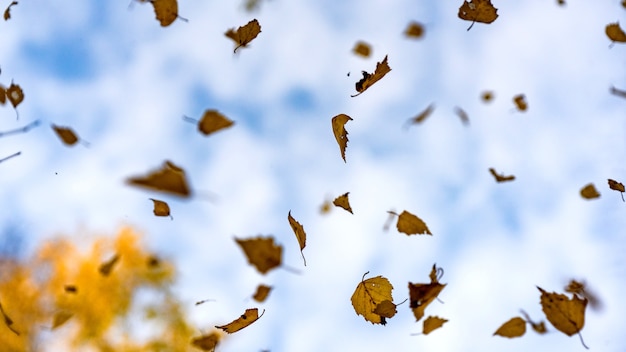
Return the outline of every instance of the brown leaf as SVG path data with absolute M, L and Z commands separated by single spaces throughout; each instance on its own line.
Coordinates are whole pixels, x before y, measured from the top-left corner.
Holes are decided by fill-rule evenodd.
M 261 31 L 260 23 L 254 18 L 245 25 L 240 27 L 235 31 L 235 29 L 230 29 L 224 34 L 229 38 L 233 40 L 237 45 L 234 50 L 235 53 L 239 47 L 246 47 L 252 40 L 256 38 Z
M 611 23 L 606 26 L 605 31 L 605 32 L 608 37 L 608 38 L 612 40 L 612 42 L 626 42 L 626 34 L 620 27 L 618 22 L 614 23 Z
M 1 105 L 5 105 L 7 98 L 7 88 L 2 85 L 0 85 L 0 103 Z
M 468 115 L 462 108 L 456 107 L 455 108 L 455 112 L 459 117 L 464 125 L 469 125 L 469 119 Z
M 173 163 L 166 160 L 160 169 L 152 172 L 146 176 L 129 178 L 126 182 L 132 185 L 139 186 L 172 194 L 183 197 L 189 197 L 191 192 L 188 186 L 184 170 Z
M 624 192 L 626 192 L 625 186 L 620 182 L 618 182 L 612 179 L 608 179 L 608 184 L 610 189 L 617 191 L 619 191 L 621 194 L 622 199 L 624 202 Z
M 397 230 L 408 235 L 420 234 L 421 235 L 427 234 L 428 235 L 432 235 L 425 222 L 418 217 L 408 211 L 404 210 L 398 217 L 397 226 Z
M 387 59 L 386 55 L 382 62 L 377 63 L 375 71 L 372 75 L 365 71 L 362 71 L 363 77 L 362 79 L 358 81 L 355 85 L 356 90 L 358 93 L 354 95 L 351 95 L 351 97 L 356 97 L 362 93 L 375 83 L 384 77 L 391 69 L 388 64 Z
M 250 264 L 256 267 L 260 273 L 265 274 L 269 271 L 281 265 L 282 257 L 282 246 L 275 244 L 273 237 L 255 237 L 257 238 L 243 239 L 234 238 L 244 252 Z
M 590 183 L 586 185 L 580 190 L 580 192 L 581 196 L 586 199 L 592 199 L 599 198 L 600 196 L 599 192 L 597 190 L 593 184 L 594 183 Z
M 14 108 L 18 108 L 17 107 L 24 99 L 24 95 L 23 91 L 20 86 L 15 84 L 12 82 L 10 86 L 6 89 L 6 94 L 8 99 Z
M 53 317 L 53 320 L 51 329 L 53 330 L 61 326 L 67 322 L 73 315 L 72 313 L 64 311 L 60 311 L 56 313 L 55 313 Z
M 320 207 L 320 213 L 324 215 L 324 214 L 328 214 L 331 210 L 331 204 L 330 200 L 326 199 L 322 204 Z
M 362 41 L 358 41 L 355 45 L 352 51 L 355 54 L 366 58 L 370 56 L 371 52 L 371 48 L 370 45 Z
M 255 294 L 253 295 L 253 299 L 258 302 L 261 303 L 265 301 L 272 289 L 272 288 L 273 287 L 261 284 L 257 286 L 257 288 Z
M 159 200 L 151 198 L 148 198 L 153 201 L 153 212 L 155 216 L 164 217 L 170 217 L 172 220 L 173 218 L 170 214 L 170 210 L 169 206 L 166 202 Z
M 492 5 L 490 0 L 471 0 L 468 2 L 464 0 L 464 2 L 459 9 L 458 17 L 464 20 L 472 21 L 472 25 L 468 29 L 469 31 L 475 22 L 479 22 L 488 24 L 494 22 L 498 16 L 497 9 Z
M 198 123 L 198 129 L 202 134 L 207 135 L 211 134 L 220 130 L 228 128 L 234 125 L 234 122 L 223 115 L 216 110 L 209 109 L 204 112 L 202 119 Z
M 489 172 L 493 175 L 497 183 L 511 181 L 515 180 L 515 176 L 513 175 L 505 176 L 502 174 L 498 174 L 495 169 L 491 168 L 489 168 Z
M 10 19 L 11 17 L 10 11 L 11 7 L 18 4 L 18 2 L 16 1 L 12 1 L 9 5 L 4 12 L 4 20 L 6 21 Z
M 215 326 L 215 327 L 224 331 L 230 334 L 238 331 L 250 325 L 260 318 L 264 313 L 265 309 L 259 317 L 257 308 L 253 308 L 251 309 L 246 309 L 245 313 L 235 320 L 228 324 L 221 326 Z
M 493 91 L 484 91 L 481 95 L 481 100 L 482 98 L 483 102 L 487 103 L 492 101 L 494 97 L 494 95 Z
M 302 256 L 304 261 L 304 265 L 306 266 L 306 260 L 303 254 L 303 249 L 305 248 L 306 244 L 306 234 L 302 225 L 298 222 L 291 216 L 290 212 L 289 210 L 288 216 L 288 220 L 291 227 L 297 239 L 300 246 Z
M 423 122 L 426 118 L 430 116 L 433 111 L 434 111 L 435 105 L 434 103 L 431 103 L 426 109 L 421 112 L 416 116 L 408 121 L 409 124 L 418 124 Z
M 414 21 L 409 23 L 404 33 L 406 37 L 411 38 L 418 39 L 424 36 L 424 28 L 422 24 Z
M 525 100 L 525 98 L 524 94 L 520 94 L 513 97 L 513 99 L 514 103 L 519 111 L 524 112 L 528 109 L 528 106 Z
M 429 316 L 424 320 L 423 325 L 423 335 L 427 335 L 434 330 L 435 330 L 441 327 L 444 323 L 448 322 L 448 320 L 443 318 L 440 318 L 436 316 Z
M 221 338 L 220 334 L 214 331 L 209 334 L 198 337 L 192 339 L 191 345 L 204 351 L 210 352 L 214 352 Z
M 529 315 L 524 311 L 522 310 L 521 312 L 524 316 L 525 320 L 529 323 L 534 331 L 540 334 L 544 334 L 548 331 L 543 320 L 537 323 L 530 319 Z
M 343 114 L 339 114 L 332 118 L 331 122 L 334 135 L 339 146 L 342 158 L 346 163 L 345 152 L 349 140 L 348 137 L 348 133 L 345 128 L 345 124 L 349 121 L 353 119 L 347 115 Z
M 117 253 L 112 258 L 100 265 L 98 270 L 104 277 L 109 276 L 117 262 L 119 261 L 120 257 Z
M 166 27 L 172 24 L 178 17 L 178 7 L 177 0 L 149 0 L 153 6 L 155 12 L 156 18 L 160 23 L 161 27 Z
M 349 201 L 348 197 L 350 192 L 348 192 L 344 194 L 339 196 L 335 199 L 333 201 L 333 205 L 340 207 L 349 212 L 353 215 L 353 212 L 349 203 Z
M 370 322 L 373 324 L 386 324 L 386 316 L 382 316 L 374 312 L 380 304 L 384 301 L 392 302 L 393 300 L 391 292 L 393 288 L 389 280 L 381 276 L 374 277 L 366 280 L 363 278 L 370 272 L 366 272 L 363 276 L 361 281 L 357 286 L 351 298 L 352 305 L 357 315 L 363 316 L 365 320 Z M 386 315 L 389 315 L 388 307 L 382 306 L 378 311 Z
M 510 338 L 519 337 L 524 335 L 526 331 L 526 322 L 523 318 L 519 317 L 515 317 L 502 324 L 496 331 L 493 335 L 497 335 Z
M 585 310 L 587 303 L 587 299 L 581 299 L 575 294 L 571 299 L 565 295 L 554 293 L 549 293 L 539 287 L 537 287 L 541 293 L 541 298 L 540 300 L 543 312 L 544 312 L 548 321 L 558 330 L 569 336 L 576 334 L 580 336 L 580 332 L 584 326 Z M 581 341 L 586 348 L 584 344 L 581 337 Z
M 69 146 L 73 146 L 75 144 L 79 141 L 79 139 L 75 133 L 74 134 L 73 130 L 67 127 L 55 126 L 57 125 L 52 124 L 51 126 L 52 128 L 65 145 Z
M 437 275 L 438 272 L 443 271 L 438 269 L 434 264 L 429 276 L 431 280 L 429 284 L 423 283 L 418 283 L 414 284 L 409 282 L 408 286 L 409 290 L 409 299 L 410 305 L 417 322 L 424 316 L 425 309 L 431 302 L 435 300 L 441 291 L 445 288 L 446 284 L 439 283 Z
M 578 297 L 583 298 L 588 300 L 589 304 L 592 309 L 600 309 L 602 304 L 596 295 L 591 291 L 589 289 L 586 283 L 571 279 L 565 289 L 566 292 L 576 294 Z

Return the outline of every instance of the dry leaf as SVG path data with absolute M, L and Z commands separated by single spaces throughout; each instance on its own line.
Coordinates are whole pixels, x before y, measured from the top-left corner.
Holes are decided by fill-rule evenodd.
M 459 117 L 464 125 L 469 125 L 469 118 L 467 114 L 462 108 L 456 107 L 455 108 L 455 112 Z
M 576 294 L 578 297 L 587 299 L 588 302 L 591 308 L 596 310 L 601 308 L 601 302 L 595 294 L 591 291 L 590 291 L 585 282 L 580 282 L 576 280 L 571 279 L 565 289 L 566 292 Z
M 351 95 L 351 97 L 356 97 L 362 93 L 375 83 L 384 77 L 391 69 L 388 64 L 387 59 L 386 55 L 382 62 L 377 63 L 375 71 L 372 75 L 365 71 L 362 71 L 363 77 L 362 79 L 358 81 L 355 85 L 356 90 L 358 93 L 354 95 Z
M 170 25 L 178 18 L 178 7 L 177 0 L 148 0 L 153 5 L 156 17 L 162 27 L 166 27 Z
M 204 136 L 211 134 L 220 130 L 228 128 L 234 125 L 234 122 L 223 115 L 216 110 L 209 109 L 204 112 L 202 119 L 198 123 L 198 129 Z M 198 120 L 187 118 L 188 120 L 196 122 Z
M 418 124 L 422 122 L 428 117 L 429 117 L 434 110 L 436 104 L 432 103 L 428 106 L 428 107 L 413 118 L 409 119 L 408 124 Z
M 303 254 L 303 249 L 305 248 L 306 244 L 306 234 L 303 228 L 303 226 L 292 217 L 289 210 L 288 216 L 288 220 L 291 227 L 297 239 L 300 246 L 302 256 L 304 261 L 304 265 L 306 266 L 306 260 Z
M 258 21 L 254 18 L 245 25 L 240 27 L 235 31 L 234 28 L 228 30 L 225 34 L 227 37 L 232 39 L 237 45 L 234 50 L 235 53 L 239 47 L 246 47 L 252 40 L 256 38 L 261 31 L 261 28 Z
M 498 174 L 493 168 L 489 168 L 489 172 L 493 175 L 497 183 L 511 181 L 515 180 L 515 176 L 513 175 L 505 176 L 502 174 Z
M 214 352 L 219 342 L 221 335 L 216 332 L 212 332 L 212 333 L 195 338 L 192 339 L 191 345 L 204 351 L 210 352 Z
M 397 313 L 396 306 L 394 303 L 389 300 L 383 300 L 383 301 L 379 303 L 376 307 L 373 312 L 374 313 L 381 316 L 381 324 L 384 325 L 386 324 L 385 318 L 392 318 Z
M 446 284 L 439 283 L 437 274 L 444 271 L 440 268 L 438 268 L 434 264 L 429 276 L 431 280 L 429 284 L 423 283 L 412 284 L 410 281 L 408 285 L 409 291 L 409 297 L 410 307 L 417 321 L 419 321 L 424 315 L 425 309 L 431 302 L 435 300 L 441 291 L 445 288 Z
M 13 332 L 15 334 L 19 336 L 20 334 L 12 325 L 14 324 L 13 320 L 7 315 L 3 308 L 1 302 L 0 305 L 0 313 L 2 316 L 5 324 L 7 328 Z
M 418 234 L 423 235 L 425 234 L 432 235 L 425 222 L 418 217 L 405 210 L 398 216 L 397 226 L 397 230 L 408 235 Z
M 597 190 L 593 184 L 594 183 L 590 183 L 586 185 L 580 190 L 580 192 L 581 196 L 586 199 L 592 199 L 599 198 L 600 196 L 599 192 Z
M 169 206 L 166 202 L 159 200 L 151 198 L 148 198 L 153 201 L 154 205 L 153 212 L 155 216 L 166 217 L 170 217 L 172 220 L 173 218 L 170 214 L 170 210 Z
M 525 98 L 524 94 L 520 94 L 513 97 L 513 99 L 514 103 L 519 111 L 525 112 L 528 108 L 528 106 L 525 100 Z
M 349 198 L 348 200 L 349 192 L 346 193 L 338 197 L 333 201 L 333 205 L 340 207 L 349 212 L 353 215 L 353 212 L 349 203 Z
M 6 9 L 4 13 L 4 20 L 6 21 L 10 19 L 11 17 L 10 11 L 11 7 L 18 4 L 18 2 L 16 1 L 12 1 Z
M 10 86 L 6 89 L 6 94 L 8 99 L 14 108 L 18 108 L 17 107 L 24 99 L 24 95 L 23 91 L 20 86 L 15 84 L 12 82 Z
M 585 310 L 587 303 L 587 299 L 581 299 L 575 294 L 571 299 L 565 295 L 554 293 L 548 293 L 541 288 L 537 287 L 541 293 L 541 303 L 542 309 L 545 314 L 548 321 L 558 330 L 569 336 L 578 334 L 581 339 L 582 344 L 587 348 L 582 340 L 580 332 L 584 325 L 585 314 Z
M 2 85 L 0 85 L 0 103 L 1 105 L 5 105 L 7 98 L 7 88 Z
M 282 246 L 275 244 L 273 237 L 255 237 L 257 238 L 243 239 L 234 238 L 244 252 L 250 264 L 256 267 L 260 273 L 265 274 L 269 271 L 281 265 L 282 257 Z
M 611 39 L 613 43 L 616 42 L 626 42 L 626 34 L 620 27 L 618 22 L 614 23 L 611 23 L 606 26 L 605 31 L 605 32 L 609 39 Z
M 530 319 L 529 315 L 524 311 L 522 309 L 521 313 L 523 314 L 526 321 L 527 322 L 531 324 L 532 329 L 536 332 L 540 334 L 545 334 L 547 331 L 544 321 L 537 323 Z
M 459 9 L 458 17 L 464 20 L 473 21 L 468 30 L 470 30 L 475 22 L 479 22 L 489 24 L 496 20 L 498 16 L 496 8 L 492 5 L 490 0 L 471 0 L 468 2 L 464 0 L 464 2 Z
M 435 330 L 441 327 L 444 323 L 448 322 L 448 320 L 443 318 L 440 318 L 436 316 L 429 316 L 424 320 L 423 325 L 423 335 L 427 335 L 434 330 Z
M 514 317 L 500 326 L 493 335 L 497 335 L 510 338 L 519 337 L 523 336 L 526 331 L 526 322 L 523 318 L 519 317 Z
M 119 261 L 120 257 L 117 253 L 112 258 L 107 261 L 99 266 L 99 271 L 104 277 L 109 276 L 117 262 Z
M 417 22 L 410 22 L 407 27 L 404 33 L 406 37 L 410 38 L 414 38 L 417 39 L 423 37 L 424 33 L 424 28 L 422 24 Z
M 391 292 L 393 288 L 388 279 L 381 276 L 374 277 L 366 280 L 363 278 L 370 272 L 366 272 L 363 276 L 361 281 L 357 286 L 351 298 L 352 305 L 357 315 L 363 316 L 365 320 L 370 322 L 373 324 L 386 324 L 386 318 L 374 312 L 380 303 L 386 300 L 392 302 L 393 300 Z M 383 306 L 382 308 L 383 312 L 387 313 Z
M 252 308 L 250 309 L 246 309 L 245 313 L 235 320 L 228 324 L 221 326 L 215 326 L 215 327 L 224 331 L 230 334 L 238 331 L 250 325 L 260 318 L 264 313 L 265 309 L 259 317 L 257 308 Z
M 343 114 L 339 114 L 332 118 L 331 122 L 334 135 L 339 146 L 342 158 L 346 163 L 345 152 L 349 139 L 348 138 L 348 133 L 345 128 L 345 124 L 349 121 L 353 119 L 347 115 Z
M 188 186 L 184 170 L 173 163 L 166 160 L 161 169 L 152 172 L 146 176 L 142 177 L 133 177 L 128 179 L 127 183 L 134 185 L 169 193 L 183 197 L 189 197 L 191 192 Z
M 371 52 L 371 48 L 370 45 L 362 41 L 358 41 L 355 45 L 353 49 L 353 53 L 355 53 L 355 54 L 366 58 L 370 56 Z
M 487 103 L 492 101 L 494 97 L 494 95 L 493 91 L 486 91 L 481 94 L 481 98 L 483 101 L 483 102 Z
M 61 311 L 54 314 L 51 330 L 52 329 L 53 330 L 62 325 L 66 323 L 73 315 L 72 313 L 67 312 L 63 311 Z
M 624 185 L 620 182 L 618 182 L 612 179 L 608 179 L 608 184 L 610 189 L 617 191 L 619 191 L 621 194 L 622 199 L 624 202 L 624 193 L 626 190 Z
M 273 287 L 261 284 L 257 286 L 257 288 L 255 294 L 253 295 L 253 299 L 258 302 L 261 303 L 265 301 L 272 289 L 272 288 Z
M 52 128 L 65 145 L 69 146 L 73 146 L 75 144 L 79 141 L 79 139 L 75 133 L 74 134 L 73 130 L 67 127 L 55 126 L 57 125 L 52 124 L 51 126 Z

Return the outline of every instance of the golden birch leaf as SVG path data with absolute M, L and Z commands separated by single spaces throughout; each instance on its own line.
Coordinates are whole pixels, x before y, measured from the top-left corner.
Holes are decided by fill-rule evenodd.
M 605 32 L 608 37 L 608 38 L 612 40 L 612 42 L 626 42 L 626 34 L 620 27 L 618 22 L 614 23 L 611 23 L 606 26 L 605 31 Z
M 529 315 L 524 311 L 522 310 L 521 312 L 524 316 L 525 320 L 529 323 L 534 331 L 539 334 L 545 334 L 547 331 L 544 321 L 538 322 L 538 323 L 530 319 Z
M 348 133 L 345 128 L 345 124 L 349 121 L 353 119 L 347 115 L 343 114 L 339 114 L 332 118 L 331 122 L 334 135 L 339 146 L 342 158 L 346 163 L 345 152 L 349 140 L 348 137 Z
M 306 234 L 302 225 L 291 216 L 290 212 L 289 210 L 288 216 L 288 220 L 291 227 L 297 239 L 300 246 L 301 252 L 302 257 L 303 257 L 304 264 L 306 267 L 306 260 L 303 254 L 303 249 L 305 248 L 306 244 Z
M 566 295 L 554 293 L 549 293 L 537 286 L 541 294 L 540 300 L 543 312 L 544 312 L 548 321 L 558 330 L 569 336 L 578 334 L 581 339 L 582 344 L 586 347 L 582 339 L 580 332 L 584 326 L 585 314 L 585 309 L 588 302 L 587 299 L 582 299 L 575 295 L 571 298 L 567 297 Z
M 259 23 L 255 18 L 243 26 L 240 26 L 237 30 L 233 29 L 229 29 L 224 35 L 233 40 L 236 44 L 234 51 L 235 53 L 239 47 L 246 47 L 252 40 L 256 38 L 261 31 L 261 28 Z
M 405 210 L 398 216 L 397 226 L 397 230 L 408 235 L 420 234 L 421 235 L 427 234 L 428 235 L 432 235 L 425 222 L 418 217 Z
M 381 325 L 386 325 L 387 323 L 386 319 L 388 318 L 392 318 L 397 313 L 396 306 L 394 303 L 389 300 L 383 300 L 382 302 L 377 305 L 373 312 L 375 314 L 379 315 L 381 318 Z
M 202 134 L 206 136 L 210 134 L 214 133 L 220 130 L 228 128 L 234 125 L 234 122 L 228 118 L 217 111 L 218 110 L 209 109 L 204 112 L 202 119 L 198 123 L 198 129 Z
M 250 264 L 256 267 L 256 268 L 260 273 L 265 274 L 269 271 L 281 265 L 282 257 L 282 246 L 275 244 L 273 237 L 260 237 L 246 239 L 239 239 L 235 238 L 235 240 L 244 252 Z
M 349 203 L 349 199 L 348 197 L 350 192 L 347 192 L 333 200 L 333 205 L 340 207 L 349 212 L 353 215 L 353 212 Z
M 382 316 L 374 312 L 379 304 L 386 300 L 392 302 L 393 300 L 391 290 L 392 292 L 393 287 L 387 279 L 381 276 L 379 276 L 365 280 L 364 277 L 370 272 L 366 272 L 363 276 L 361 281 L 357 286 L 351 298 L 352 305 L 357 315 L 363 316 L 365 320 L 370 322 L 373 324 L 382 324 L 386 323 L 385 317 Z
M 519 317 L 514 317 L 503 324 L 495 331 L 493 335 L 497 335 L 509 338 L 520 337 L 524 335 L 526 331 L 526 322 L 523 318 Z
M 435 300 L 441 291 L 445 288 L 446 284 L 439 283 L 438 273 L 443 273 L 443 269 L 437 268 L 434 264 L 429 276 L 431 283 L 408 283 L 409 293 L 409 305 L 417 321 L 419 321 L 424 315 L 425 309 L 431 302 Z
M 51 126 L 54 131 L 64 144 L 68 146 L 72 146 L 76 144 L 79 140 L 79 139 L 73 130 L 67 127 L 55 126 L 57 125 L 52 124 Z
M 259 284 L 257 287 L 256 291 L 253 296 L 254 300 L 260 303 L 264 302 L 267 298 L 272 289 L 272 287 L 267 285 Z
M 502 174 L 498 174 L 494 168 L 489 168 L 489 172 L 493 175 L 497 183 L 498 181 L 498 183 L 510 181 L 516 180 L 514 175 L 505 176 Z
M 172 194 L 183 197 L 189 197 L 191 194 L 186 178 L 185 171 L 171 162 L 166 160 L 160 169 L 152 172 L 146 176 L 140 177 L 132 177 L 127 179 L 127 183 L 135 186 L 139 186 Z
M 371 46 L 368 44 L 362 41 L 358 41 L 355 45 L 352 51 L 355 54 L 365 58 L 369 57 L 371 53 Z
M 479 22 L 489 24 L 496 20 L 498 16 L 496 8 L 492 5 L 490 0 L 471 0 L 468 2 L 464 0 L 464 2 L 459 9 L 458 17 L 464 20 L 473 21 L 468 30 L 470 30 L 475 22 Z
M 435 316 L 429 316 L 424 320 L 423 325 L 423 335 L 427 335 L 434 330 L 435 330 L 441 327 L 444 323 L 448 322 L 448 320 L 446 319 Z
M 53 330 L 61 326 L 67 322 L 73 315 L 74 314 L 65 311 L 61 311 L 54 314 L 53 319 L 52 325 L 51 329 Z
M 602 304 L 599 298 L 590 290 L 585 282 L 581 282 L 573 279 L 571 279 L 565 289 L 566 292 L 576 294 L 578 297 L 587 299 L 591 308 L 594 309 L 600 309 Z
M 230 334 L 238 331 L 250 325 L 256 321 L 265 313 L 265 309 L 259 317 L 257 308 L 252 308 L 250 309 L 246 309 L 245 313 L 235 320 L 225 325 L 221 326 L 215 326 L 215 327 L 224 331 Z
M 378 62 L 374 73 L 370 75 L 367 71 L 362 71 L 363 77 L 362 79 L 358 81 L 355 85 L 356 90 L 358 93 L 354 95 L 351 95 L 351 97 L 356 97 L 362 93 L 375 83 L 384 77 L 391 69 L 388 64 L 386 55 L 382 62 Z
M 20 86 L 15 84 L 12 82 L 10 86 L 6 89 L 6 95 L 12 106 L 16 109 L 19 104 L 24 100 L 24 93 Z
M 592 183 L 590 183 L 586 185 L 580 190 L 580 195 L 585 199 L 592 199 L 599 198 L 600 194 Z
M 624 201 L 624 192 L 626 192 L 625 186 L 620 182 L 618 182 L 612 179 L 608 179 L 608 184 L 610 189 L 617 191 L 621 193 L 622 200 Z
M 436 104 L 432 103 L 425 109 L 416 116 L 410 119 L 407 123 L 410 124 L 418 124 L 422 123 L 425 119 L 431 115 L 434 110 Z
M 109 276 L 117 262 L 119 261 L 120 257 L 117 253 L 112 258 L 100 265 L 98 270 L 104 277 Z
M 409 38 L 416 39 L 422 38 L 424 34 L 424 28 L 422 24 L 417 22 L 412 21 L 414 22 L 410 22 L 404 32 L 405 36 Z
M 192 346 L 208 352 L 214 352 L 221 338 L 220 334 L 214 331 L 209 334 L 200 336 L 192 339 L 191 344 Z
M 16 1 L 12 1 L 6 9 L 3 16 L 5 21 L 8 21 L 11 17 L 10 11 L 11 7 L 18 4 L 18 2 Z
M 519 94 L 513 97 L 513 101 L 519 111 L 524 112 L 528 109 L 528 105 L 525 99 L 525 95 L 523 94 Z
M 170 217 L 172 220 L 173 218 L 170 214 L 170 210 L 169 206 L 166 202 L 159 200 L 151 198 L 149 198 L 153 203 L 154 209 L 153 207 L 153 212 L 155 216 L 164 217 Z

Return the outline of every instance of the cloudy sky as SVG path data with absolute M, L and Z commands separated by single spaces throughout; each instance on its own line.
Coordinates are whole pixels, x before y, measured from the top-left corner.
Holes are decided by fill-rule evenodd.
M 0 131 L 15 129 L 39 119 L 42 125 L 24 134 L 0 138 L 0 158 L 21 151 L 21 155 L 0 164 L 2 242 L 21 237 L 21 255 L 33 250 L 41 240 L 61 235 L 82 239 L 95 235 L 113 236 L 124 225 L 137 229 L 154 251 L 175 262 L 180 272 L 176 289 L 186 302 L 199 334 L 257 305 L 267 311 L 260 321 L 224 341 L 220 351 L 345 351 L 352 350 L 523 351 L 584 350 L 577 336 L 568 337 L 550 326 L 548 335 L 533 334 L 512 340 L 491 336 L 498 326 L 524 309 L 535 320 L 543 319 L 536 285 L 559 293 L 570 278 L 585 280 L 602 301 L 603 310 L 587 310 L 583 339 L 593 350 L 622 351 L 626 345 L 623 294 L 626 290 L 626 204 L 607 185 L 607 177 L 626 182 L 626 100 L 608 93 L 611 86 L 626 90 L 626 45 L 611 45 L 603 30 L 609 22 L 626 22 L 626 11 L 617 0 L 596 2 L 570 1 L 563 7 L 555 1 L 494 2 L 500 16 L 491 24 L 472 24 L 456 17 L 461 1 L 265 1 L 257 12 L 247 12 L 239 1 L 179 1 L 180 20 L 163 29 L 155 19 L 152 5 L 124 1 L 61 1 L 25 1 L 12 8 L 12 19 L 1 23 L 0 82 L 8 87 L 12 80 L 23 88 L 26 100 L 18 107 L 19 121 L 10 105 L 0 109 Z M 396 303 L 408 297 L 407 282 L 426 282 L 433 262 L 444 269 L 445 289 L 425 313 L 449 319 L 443 327 L 427 336 L 411 336 L 422 330 L 405 302 L 386 326 L 372 325 L 354 312 L 349 300 L 364 272 L 389 278 Z M 166 159 L 185 169 L 196 196 L 189 201 L 130 187 L 123 180 L 159 168 Z M 262 276 L 248 263 L 233 239 L 260 235 L 273 235 L 284 248 L 284 265 L 301 271 L 300 275 L 279 269 Z M 413 212 L 426 222 L 434 236 L 407 236 L 394 230 L 382 231 L 389 210 Z M 216 109 L 236 122 L 233 127 L 205 138 L 181 116 L 200 118 L 206 109 Z M 249 46 L 233 53 L 234 43 L 223 35 L 227 29 L 243 25 L 255 17 L 263 31 Z M 362 70 L 370 72 L 387 54 L 391 72 L 360 96 L 350 98 Z M 331 129 L 331 118 L 341 112 L 351 116 L 345 164 Z M 306 268 L 286 216 L 289 210 L 307 231 Z M 88 145 L 64 146 L 50 128 L 50 123 L 71 127 Z M 354 216 L 337 207 L 325 216 L 319 213 L 321 203 L 349 191 Z M 259 282 L 275 286 L 268 301 L 260 306 L 249 298 Z M 169 201 L 174 219 L 153 217 L 151 197 Z M 425 37 L 416 41 L 402 36 L 410 20 L 425 24 Z M 406 121 L 433 103 L 436 110 L 422 124 L 404 128 Z M 359 39 L 373 45 L 370 59 L 359 58 L 350 51 Z M 580 198 L 579 189 L 592 181 L 602 196 L 591 201 Z M 514 182 L 496 183 L 487 169 L 517 176 Z M 519 113 L 511 99 L 524 93 L 529 110 Z M 486 105 L 479 97 L 484 90 L 493 90 L 496 99 Z M 471 122 L 466 127 L 455 113 L 456 106 L 465 110 Z M 218 302 L 195 307 L 192 303 L 208 297 Z

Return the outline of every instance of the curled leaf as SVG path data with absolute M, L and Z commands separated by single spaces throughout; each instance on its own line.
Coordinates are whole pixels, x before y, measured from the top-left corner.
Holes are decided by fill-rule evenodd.
M 255 18 L 243 26 L 240 26 L 235 32 L 235 29 L 229 29 L 224 35 L 233 40 L 236 44 L 234 51 L 235 53 L 239 47 L 246 47 L 252 40 L 256 38 L 261 31 L 261 28 L 259 23 Z
M 489 168 L 489 172 L 493 175 L 497 183 L 511 181 L 515 180 L 515 176 L 513 175 L 505 176 L 502 174 L 498 174 L 495 169 L 491 168 Z
M 587 299 L 582 299 L 575 295 L 571 298 L 567 297 L 566 295 L 554 293 L 549 293 L 539 287 L 537 287 L 541 293 L 541 298 L 540 300 L 543 312 L 544 312 L 548 321 L 558 330 L 569 336 L 576 334 L 580 336 L 582 344 L 587 348 L 582 340 L 580 333 L 584 325 L 585 317 L 585 309 L 588 302 Z
M 250 264 L 256 267 L 260 273 L 265 274 L 269 271 L 281 265 L 282 257 L 282 246 L 275 244 L 273 237 L 255 237 L 257 238 L 243 239 L 239 239 L 235 238 L 235 240 L 244 252 Z
M 291 216 L 290 212 L 289 210 L 288 217 L 288 221 L 298 241 L 303 259 L 304 260 L 304 264 L 306 267 L 306 260 L 302 252 L 306 245 L 306 234 L 302 225 Z
M 439 271 L 436 266 L 434 264 L 429 276 L 432 282 L 428 283 L 408 283 L 410 307 L 416 319 L 417 322 L 424 316 L 425 310 L 431 302 L 435 300 L 441 291 L 445 288 L 446 284 L 439 283 L 437 275 Z
M 72 313 L 64 311 L 60 311 L 55 314 L 54 315 L 51 329 L 53 330 L 61 326 L 67 322 L 73 315 Z
M 215 326 L 215 327 L 224 331 L 230 334 L 238 331 L 250 325 L 256 321 L 264 314 L 265 310 L 262 313 L 260 317 L 258 314 L 258 309 L 256 308 L 247 309 L 240 317 L 228 324 L 221 326 Z
M 429 104 L 426 109 L 421 112 L 416 116 L 410 119 L 409 118 L 408 124 L 418 124 L 423 122 L 426 118 L 430 116 L 433 111 L 435 107 L 434 103 Z
M 422 24 L 417 22 L 412 21 L 414 22 L 410 22 L 404 32 L 405 36 L 409 38 L 418 39 L 423 37 L 424 33 L 424 28 Z
M 469 125 L 469 117 L 467 113 L 461 108 L 457 107 L 455 107 L 455 112 L 459 117 L 464 125 Z
M 351 95 L 351 97 L 356 97 L 362 93 L 375 83 L 384 77 L 391 69 L 388 64 L 387 60 L 387 56 L 385 56 L 382 62 L 378 62 L 374 73 L 370 75 L 367 71 L 362 71 L 363 77 L 362 79 L 358 81 L 355 85 L 356 90 L 358 93 L 354 95 Z
M 524 94 L 520 94 L 513 97 L 513 99 L 514 103 L 519 111 L 524 112 L 528 109 L 528 106 L 526 102 Z
M 109 276 L 117 262 L 119 261 L 120 257 L 117 253 L 112 258 L 100 265 L 98 271 L 104 276 Z
M 272 289 L 272 288 L 273 287 L 261 284 L 257 286 L 257 288 L 255 294 L 253 295 L 253 299 L 258 302 L 261 303 L 265 301 Z
M 349 212 L 353 215 L 353 212 L 349 203 L 349 199 L 348 197 L 350 192 L 347 192 L 333 200 L 333 205 L 340 207 Z
M 345 163 L 346 162 L 345 151 L 347 147 L 348 139 L 348 133 L 345 128 L 345 124 L 349 121 L 353 119 L 347 115 L 343 114 L 339 114 L 332 118 L 331 122 L 334 135 L 339 146 L 341 155 Z
M 11 17 L 10 11 L 11 7 L 18 4 L 18 2 L 16 1 L 12 1 L 6 9 L 3 16 L 5 21 L 9 20 Z
M 216 132 L 220 130 L 228 128 L 234 125 L 234 122 L 225 116 L 220 113 L 216 110 L 211 109 L 207 109 L 204 113 L 202 119 L 198 123 L 198 130 L 205 136 Z M 185 119 L 192 121 L 198 121 L 189 118 Z
M 608 179 L 608 184 L 610 189 L 617 191 L 621 193 L 622 200 L 624 201 L 624 192 L 626 192 L 626 190 L 624 184 L 620 182 L 618 182 L 612 179 Z
M 191 345 L 204 351 L 210 352 L 214 352 L 219 342 L 221 337 L 218 333 L 214 331 L 209 334 L 198 337 L 192 339 Z

